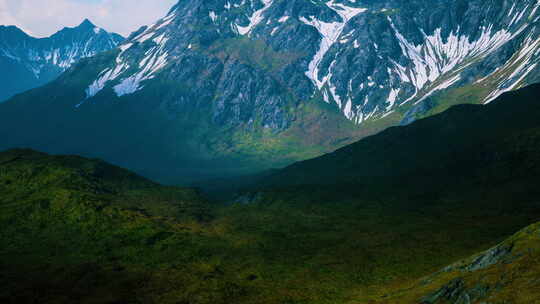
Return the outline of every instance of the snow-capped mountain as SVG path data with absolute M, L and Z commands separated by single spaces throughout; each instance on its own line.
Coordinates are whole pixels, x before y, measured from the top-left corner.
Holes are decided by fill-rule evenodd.
M 0 88 L 0 101 L 20 92 L 39 86 L 52 80 L 81 58 L 89 57 L 101 52 L 115 48 L 124 38 L 119 35 L 108 32 L 92 24 L 89 20 L 85 20 L 79 26 L 72 28 L 65 28 L 49 37 L 40 39 L 31 37 L 15 26 L 0 26 L 0 72 L 1 83 Z
M 8 146 L 34 146 L 50 152 L 73 152 L 102 157 L 150 176 L 160 178 L 177 170 L 187 175 L 185 165 L 199 170 L 206 165 L 209 171 L 224 170 L 222 159 L 235 170 L 241 167 L 235 160 L 249 161 L 263 167 L 281 165 L 332 150 L 389 126 L 410 121 L 440 111 L 451 104 L 472 102 L 487 103 L 506 91 L 516 89 L 540 80 L 540 0 L 181 0 L 160 20 L 135 32 L 113 51 L 83 60 L 52 83 L 38 92 L 23 94 L 0 109 L 10 113 L 28 111 L 25 115 L 44 132 L 35 145 L 36 132 L 29 126 Z M 34 122 L 38 110 L 51 112 L 55 121 Z M 46 109 L 35 106 L 37 95 Z M 45 132 L 48 123 L 54 129 Z M 133 160 L 124 157 L 129 152 Z M 47 143 L 60 142 L 53 147 Z M 62 124 L 70 127 L 57 129 Z M 32 107 L 22 106 L 30 102 Z
M 269 59 L 278 63 L 269 75 L 303 101 L 319 94 L 325 102 L 335 105 L 347 118 L 359 124 L 367 120 L 388 115 L 403 105 L 416 104 L 445 89 L 473 84 L 488 88 L 481 101 L 489 102 L 504 92 L 538 80 L 538 69 L 540 34 L 538 27 L 540 1 L 535 0 L 513 1 L 460 1 L 456 0 L 374 1 L 333 0 L 329 1 L 285 1 L 273 0 L 203 1 L 180 1 L 168 16 L 134 35 L 124 44 L 113 65 L 102 72 L 86 90 L 88 97 L 92 97 L 106 86 L 112 86 L 118 97 L 136 92 L 144 87 L 144 82 L 155 77 L 171 77 L 180 83 L 193 81 L 180 62 L 212 50 L 224 39 L 243 39 L 261 43 L 262 47 L 270 50 Z M 265 98 L 268 103 L 279 103 L 283 94 L 267 96 L 265 90 L 254 90 L 252 94 L 221 94 L 216 103 L 224 108 L 256 103 L 257 99 Z M 240 76 L 232 72 L 215 83 L 215 89 Z M 201 98 L 213 91 L 196 84 L 192 91 Z M 254 119 L 255 113 L 248 109 L 244 120 Z M 275 121 L 274 127 L 281 128 L 288 123 Z M 258 51 L 254 45 L 242 45 L 254 51 Z M 218 106 L 214 115 L 220 116 Z

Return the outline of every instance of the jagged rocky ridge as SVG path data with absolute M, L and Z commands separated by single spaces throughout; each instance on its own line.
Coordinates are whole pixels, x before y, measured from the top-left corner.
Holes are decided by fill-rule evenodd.
M 72 28 L 65 28 L 51 36 L 46 38 L 35 38 L 28 35 L 15 26 L 0 26 L 0 69 L 2 70 L 0 92 L 0 101 L 8 98 L 15 94 L 44 84 L 52 80 L 81 58 L 90 57 L 100 52 L 115 48 L 124 38 L 117 34 L 110 33 L 94 25 L 88 20 L 84 20 L 79 26 Z
M 193 103 L 214 101 L 212 114 L 217 121 L 243 123 L 255 120 L 259 107 L 272 108 L 264 112 L 263 125 L 273 129 L 285 129 L 293 118 L 284 113 L 283 105 L 289 91 L 297 101 L 308 101 L 315 95 L 334 105 L 349 119 L 357 123 L 391 114 L 402 105 L 416 104 L 441 90 L 473 84 L 488 88 L 482 101 L 489 102 L 506 91 L 518 88 L 538 80 L 539 31 L 537 26 L 540 15 L 538 1 L 463 1 L 459 0 L 417 1 L 281 1 L 277 0 L 207 1 L 192 0 L 179 2 L 166 17 L 132 35 L 110 66 L 99 73 L 86 89 L 87 97 L 93 97 L 107 86 L 112 87 L 118 97 L 143 89 L 146 81 L 156 77 L 168 79 L 191 88 L 185 93 L 169 98 Z M 272 62 L 266 67 L 245 65 L 239 58 L 216 58 L 205 53 L 224 47 L 222 41 L 239 37 L 260 43 L 273 52 L 264 59 Z M 256 45 L 243 45 L 254 52 L 258 52 Z

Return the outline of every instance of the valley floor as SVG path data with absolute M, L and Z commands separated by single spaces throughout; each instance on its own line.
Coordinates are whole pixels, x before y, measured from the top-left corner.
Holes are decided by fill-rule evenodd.
M 517 245 L 496 264 L 479 271 L 459 273 L 460 269 L 428 278 L 429 284 L 413 285 L 419 278 L 438 271 L 447 265 L 497 244 L 522 227 L 540 218 L 540 204 L 517 198 L 512 205 L 494 202 L 495 197 L 502 199 L 500 193 L 469 192 L 464 200 L 451 193 L 428 197 L 380 197 L 353 193 L 348 197 L 324 190 L 306 192 L 301 189 L 263 193 L 259 199 L 246 204 L 223 206 L 212 205 L 190 190 L 160 186 L 103 163 L 75 157 L 50 156 L 30 151 L 15 150 L 0 155 L 0 205 L 3 211 L 0 217 L 1 297 L 4 303 L 289 303 L 413 303 L 431 294 L 454 277 L 462 277 L 458 287 L 462 294 L 475 287 L 480 276 L 513 276 L 498 289 L 506 303 L 534 303 L 539 297 L 532 289 L 528 299 L 507 294 L 512 286 L 534 287 L 538 263 L 536 252 L 540 235 L 536 225 L 515 237 Z M 443 298 L 429 303 L 447 303 Z

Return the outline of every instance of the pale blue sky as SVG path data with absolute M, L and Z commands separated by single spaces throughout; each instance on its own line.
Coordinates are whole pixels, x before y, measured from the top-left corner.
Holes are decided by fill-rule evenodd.
M 66 26 L 74 26 L 79 24 L 86 18 L 90 19 L 93 23 L 107 30 L 119 33 L 125 36 L 143 25 L 152 23 L 165 15 L 168 11 L 178 0 L 0 0 L 0 25 L 16 25 L 34 36 L 41 37 L 48 36 Z

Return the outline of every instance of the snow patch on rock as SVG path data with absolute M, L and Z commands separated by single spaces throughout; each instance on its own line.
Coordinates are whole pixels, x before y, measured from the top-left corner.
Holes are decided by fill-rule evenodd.
M 262 0 L 264 4 L 263 8 L 260 9 L 254 12 L 252 16 L 248 18 L 250 21 L 248 25 L 244 27 L 237 25 L 236 26 L 237 30 L 240 35 L 249 35 L 253 28 L 257 26 L 263 19 L 263 13 L 272 5 L 273 1 L 274 0 Z

